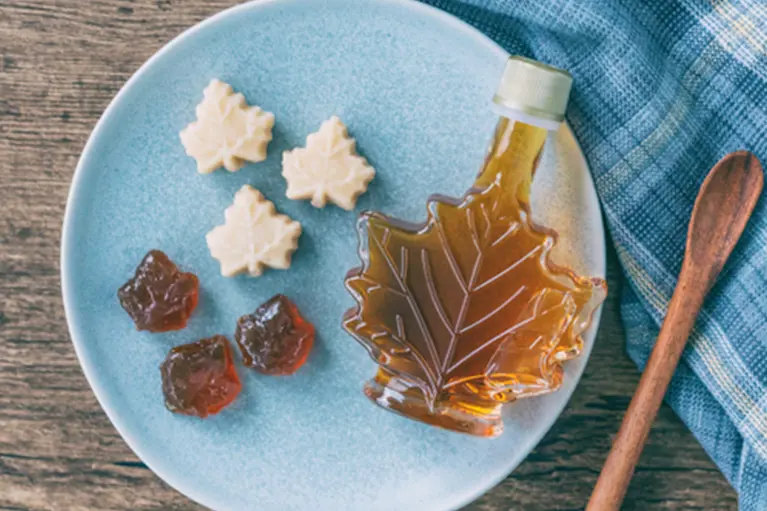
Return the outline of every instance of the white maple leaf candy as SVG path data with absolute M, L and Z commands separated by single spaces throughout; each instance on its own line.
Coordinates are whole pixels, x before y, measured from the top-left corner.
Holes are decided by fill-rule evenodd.
M 275 119 L 272 113 L 266 112 L 257 106 L 249 106 L 241 93 L 234 93 L 230 85 L 214 78 L 204 91 L 204 99 L 196 108 L 197 120 L 189 125 L 179 134 L 187 154 L 196 160 L 198 172 L 205 174 L 210 173 L 222 166 L 232 173 L 244 167 L 245 161 L 260 162 L 266 158 L 268 144 L 272 138 L 272 130 Z
M 294 200 L 311 199 L 311 204 L 318 208 L 324 207 L 329 200 L 345 210 L 353 210 L 358 197 L 367 190 L 368 183 L 375 177 L 375 171 L 364 158 L 357 154 L 355 148 L 355 140 L 348 135 L 347 128 L 338 117 L 333 116 L 322 124 L 318 132 L 308 135 L 305 148 L 299 148 L 283 153 L 283 175 L 287 182 L 287 197 Z
M 301 224 L 285 215 L 277 213 L 273 203 L 269 201 L 255 188 L 245 184 L 235 195 L 233 204 L 225 210 L 225 224 L 216 227 L 207 234 L 206 240 L 212 256 L 220 262 L 222 275 L 228 277 L 247 272 L 250 276 L 260 276 L 265 268 L 286 269 L 290 266 L 292 253 L 296 250 L 299 237 L 302 231 Z

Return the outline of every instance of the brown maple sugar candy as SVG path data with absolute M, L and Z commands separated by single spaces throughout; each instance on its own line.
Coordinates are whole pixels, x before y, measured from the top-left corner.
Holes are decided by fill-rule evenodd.
M 243 357 L 244 364 L 264 374 L 273 375 L 289 375 L 297 371 L 305 362 L 313 345 L 315 334 L 314 326 L 303 318 L 295 304 L 283 295 L 276 295 L 256 309 L 255 313 L 242 316 L 238 321 L 235 338 Z
M 161 366 L 162 387 L 166 406 L 171 412 L 204 418 L 217 413 L 230 404 L 237 396 L 242 388 L 234 363 L 229 343 L 224 336 L 218 335 L 173 348 Z
M 158 250 L 151 250 L 144 258 L 135 271 L 135 275 L 118 290 L 118 298 L 121 305 L 135 323 L 137 329 L 153 332 L 163 332 L 183 329 L 198 303 L 199 283 L 198 278 L 192 273 L 181 272 L 165 253 Z
M 522 59 L 511 59 L 495 100 L 502 114 L 487 159 L 473 187 L 460 200 L 434 196 L 428 200 L 426 223 L 416 225 L 373 213 L 364 213 L 359 224 L 362 266 L 350 272 L 345 283 L 358 304 L 345 315 L 344 328 L 365 346 L 379 365 L 377 375 L 365 385 L 365 394 L 380 406 L 428 424 L 481 436 L 498 436 L 502 431 L 501 406 L 516 399 L 555 391 L 563 381 L 562 363 L 580 354 L 583 342 L 581 335 L 589 325 L 593 313 L 606 296 L 606 285 L 602 279 L 582 277 L 549 261 L 549 252 L 555 241 L 555 233 L 530 222 L 529 188 L 549 130 L 558 128 L 563 115 L 571 80 L 565 72 Z M 534 75 L 539 87 L 549 87 L 549 94 L 529 95 L 511 79 Z M 525 105 L 547 97 L 556 104 L 534 104 L 524 113 L 506 105 Z M 551 114 L 538 118 L 528 112 Z

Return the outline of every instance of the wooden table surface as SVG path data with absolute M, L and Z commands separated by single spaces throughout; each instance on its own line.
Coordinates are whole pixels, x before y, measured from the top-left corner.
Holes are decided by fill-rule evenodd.
M 201 508 L 167 486 L 149 471 L 125 445 L 98 405 L 78 365 L 67 333 L 59 286 L 59 244 L 62 216 L 73 170 L 86 139 L 104 108 L 132 73 L 159 48 L 184 29 L 236 2 L 227 0 L 0 0 L 0 301 L 0 510 L 192 510 Z M 609 257 L 610 292 L 596 346 L 582 381 L 564 414 L 524 463 L 501 484 L 466 509 L 480 511 L 583 509 L 639 377 L 636 368 L 626 355 L 618 308 L 622 277 L 613 252 Z M 623 507 L 636 510 L 737 509 L 733 490 L 673 412 L 663 406 Z

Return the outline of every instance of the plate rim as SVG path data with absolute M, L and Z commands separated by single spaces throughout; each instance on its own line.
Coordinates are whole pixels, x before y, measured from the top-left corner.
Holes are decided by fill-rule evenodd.
M 61 292 L 68 332 L 79 364 L 88 383 L 100 406 L 127 446 L 152 472 L 175 490 L 196 502 L 211 509 L 222 509 L 213 500 L 215 496 L 189 485 L 174 473 L 159 470 L 155 455 L 137 447 L 140 442 L 128 433 L 117 409 L 112 407 L 107 392 L 98 383 L 95 375 L 98 371 L 81 338 L 83 327 L 73 311 L 74 293 L 70 267 L 73 263 L 72 247 L 77 243 L 73 238 L 73 210 L 83 187 L 84 175 L 95 141 L 106 126 L 123 97 L 153 66 L 155 62 L 198 32 L 240 12 L 263 8 L 272 4 L 291 4 L 307 6 L 311 0 L 249 0 L 216 13 L 186 29 L 166 43 L 139 67 L 123 85 L 104 110 L 91 132 L 78 160 L 67 195 L 60 245 L 60 268 Z M 594 313 L 581 358 L 585 361 L 573 377 L 577 379 L 569 394 L 556 408 L 551 420 L 531 436 L 530 447 L 522 457 L 504 466 L 448 509 L 458 509 L 474 501 L 504 480 L 535 448 L 558 420 L 579 384 L 590 357 L 601 321 L 603 304 Z M 510 55 L 500 45 L 476 28 L 453 15 L 436 7 L 413 0 L 367 0 L 374 3 L 392 6 L 424 14 L 474 39 L 503 59 Z M 606 279 L 606 234 L 601 206 L 596 212 L 596 219 L 602 234 L 595 255 L 596 276 Z M 588 172 L 587 201 L 599 203 L 591 170 L 578 140 L 566 120 L 564 126 L 576 145 L 580 162 Z

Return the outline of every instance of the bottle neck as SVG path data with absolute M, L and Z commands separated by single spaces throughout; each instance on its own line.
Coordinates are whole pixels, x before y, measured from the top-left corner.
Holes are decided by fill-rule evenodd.
M 548 135 L 548 129 L 506 117 L 501 117 L 498 122 L 491 145 L 482 170 L 475 183 L 475 188 L 484 189 L 494 185 L 499 186 L 506 192 L 505 196 L 517 205 L 529 205 L 529 199 L 531 183 Z
M 503 117 L 519 121 L 531 125 L 543 128 L 549 131 L 557 131 L 561 125 L 562 121 L 541 117 L 515 109 L 499 103 L 493 102 L 492 107 L 493 111 L 501 117 Z

